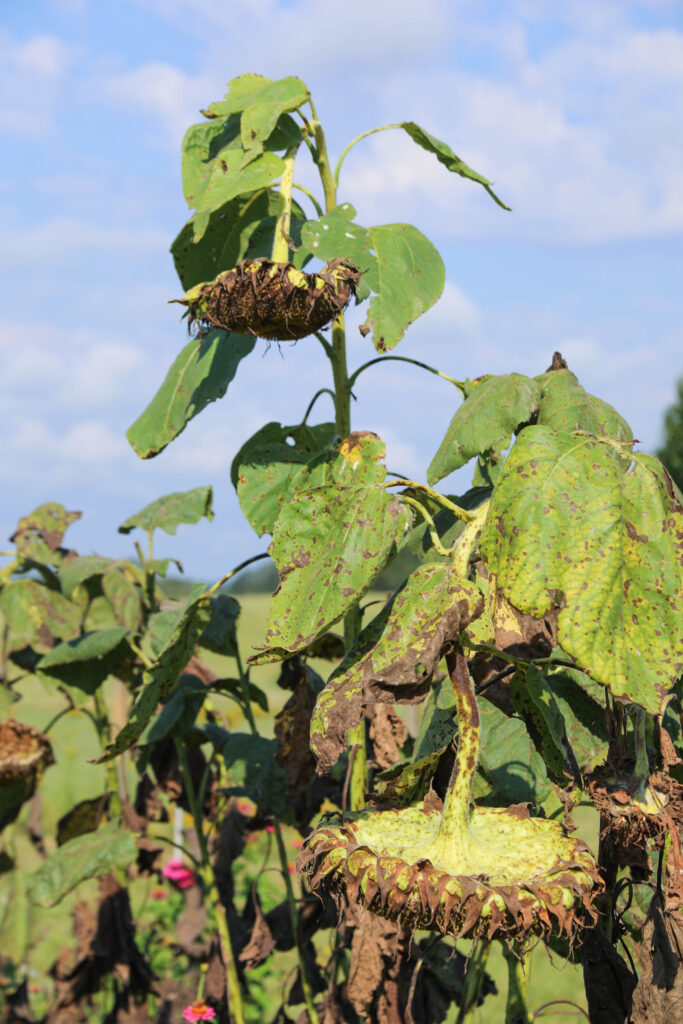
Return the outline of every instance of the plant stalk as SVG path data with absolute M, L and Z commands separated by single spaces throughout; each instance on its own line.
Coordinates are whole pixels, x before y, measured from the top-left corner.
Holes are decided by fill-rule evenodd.
M 210 859 L 206 837 L 204 833 L 201 810 L 195 791 L 184 746 L 177 738 L 175 745 L 201 854 L 201 867 L 199 872 L 210 909 L 214 912 L 223 962 L 226 973 L 226 998 L 228 1005 L 228 1012 L 237 1024 L 245 1024 L 244 1008 L 241 991 L 225 908 L 220 899 L 217 879 Z
M 332 350 L 326 350 L 331 363 L 334 385 L 336 431 L 340 438 L 347 438 L 351 432 L 351 387 L 347 363 L 344 317 L 341 313 L 335 320 L 332 327 Z M 367 762 L 365 724 L 364 720 L 348 732 L 348 745 L 355 748 L 349 783 L 349 806 L 351 810 L 357 810 L 365 806 L 367 790 Z M 317 156 L 317 165 L 324 193 L 326 212 L 330 212 L 337 204 L 336 183 L 330 164 L 324 132 L 316 116 L 311 125 L 313 130 Z M 346 651 L 350 649 L 359 633 L 361 617 L 359 608 L 357 604 L 344 618 L 344 634 Z
M 289 907 L 290 917 L 297 953 L 301 983 L 308 1014 L 309 1024 L 318 1024 L 319 1018 L 315 1007 L 313 992 L 308 977 L 298 932 L 298 913 L 287 862 L 287 856 L 282 834 L 280 823 L 276 820 L 274 823 L 276 840 L 285 884 L 287 902 Z
M 457 755 L 443 809 L 441 821 L 437 835 L 437 842 L 443 842 L 455 846 L 461 844 L 469 829 L 471 787 L 478 763 L 480 740 L 480 717 L 474 688 L 470 678 L 464 653 L 459 652 L 447 655 L 446 661 L 455 694 L 459 729 L 459 741 Z
M 289 235 L 290 230 L 294 165 L 298 146 L 293 146 L 286 154 L 284 159 L 285 167 L 281 178 L 278 217 L 275 229 L 272 253 L 272 260 L 276 262 L 285 263 L 289 261 L 289 246 L 290 242 Z

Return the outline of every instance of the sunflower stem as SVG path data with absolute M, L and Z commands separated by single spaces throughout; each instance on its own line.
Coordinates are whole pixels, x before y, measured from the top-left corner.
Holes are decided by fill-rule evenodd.
M 471 787 L 478 762 L 480 742 L 480 717 L 475 693 L 463 652 L 447 654 L 446 661 L 455 696 L 458 717 L 459 739 L 457 755 L 443 809 L 441 821 L 437 835 L 437 842 L 446 841 L 455 845 L 460 843 L 469 830 L 470 804 Z
M 289 234 L 290 230 L 294 166 L 298 145 L 290 148 L 287 152 L 284 159 L 285 165 L 280 184 L 280 194 L 278 216 L 275 229 L 272 253 L 273 262 L 285 263 L 289 261 Z
M 347 361 L 344 317 L 341 313 L 332 324 L 332 346 L 326 349 L 331 364 L 334 384 L 336 431 L 340 438 L 347 438 L 351 432 L 351 389 Z M 356 811 L 365 805 L 367 789 L 367 763 L 365 725 L 364 721 L 349 731 L 348 740 L 350 746 L 355 748 L 349 783 L 349 807 Z M 336 183 L 332 171 L 322 126 L 315 115 L 311 125 L 313 132 L 317 157 L 316 162 L 324 192 L 325 210 L 329 213 L 337 204 Z M 361 616 L 358 604 L 344 617 L 344 634 L 346 651 L 352 646 L 360 630 Z

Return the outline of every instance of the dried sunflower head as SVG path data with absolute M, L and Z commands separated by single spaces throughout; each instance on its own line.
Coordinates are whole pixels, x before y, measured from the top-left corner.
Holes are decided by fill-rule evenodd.
M 307 837 L 296 867 L 310 876 L 311 888 L 328 892 L 339 905 L 358 903 L 377 914 L 400 921 L 405 927 L 429 929 L 461 937 L 523 941 L 528 935 L 559 935 L 573 940 L 587 919 L 595 920 L 594 894 L 600 890 L 599 877 L 593 858 L 583 843 L 568 836 L 557 821 L 529 817 L 525 804 L 514 808 L 473 808 L 469 828 L 455 836 L 440 835 L 441 811 L 420 805 L 380 812 L 370 809 L 330 819 Z
M 54 759 L 51 746 L 45 735 L 35 728 L 12 719 L 0 722 L 0 830 L 15 819 L 23 803 L 32 796 L 44 767 L 54 764 Z
M 175 300 L 188 307 L 190 327 L 194 321 L 228 331 L 251 334 L 265 339 L 287 341 L 302 338 L 324 327 L 342 312 L 356 291 L 362 273 L 351 263 L 340 258 L 330 261 L 317 273 L 307 275 L 289 263 L 278 263 L 266 258 L 242 260 L 237 266 L 218 275 L 214 281 L 196 285 L 186 293 L 182 300 Z
M 683 786 L 666 773 L 654 773 L 639 781 L 634 778 L 634 758 L 624 756 L 597 768 L 587 778 L 587 788 L 592 801 L 600 814 L 602 835 L 612 836 L 615 855 L 620 866 L 630 866 L 648 870 L 648 848 L 661 849 L 669 833 L 683 828 Z

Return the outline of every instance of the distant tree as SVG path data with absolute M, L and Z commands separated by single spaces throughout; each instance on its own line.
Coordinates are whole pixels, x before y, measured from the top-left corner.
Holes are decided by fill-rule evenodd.
M 657 455 L 666 467 L 679 488 L 683 491 L 683 377 L 677 383 L 678 401 L 666 411 L 664 421 L 664 446 L 657 451 Z

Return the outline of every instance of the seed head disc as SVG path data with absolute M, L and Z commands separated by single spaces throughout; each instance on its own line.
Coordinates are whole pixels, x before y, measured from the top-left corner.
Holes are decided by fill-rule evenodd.
M 242 260 L 237 266 L 218 275 L 214 281 L 197 285 L 188 291 L 180 302 L 188 307 L 190 327 L 194 321 L 228 331 L 249 334 L 271 340 L 290 341 L 305 337 L 324 327 L 340 314 L 356 291 L 362 273 L 351 263 L 341 258 L 336 258 L 315 274 L 302 273 L 291 262 L 280 263 L 264 258 Z
M 378 915 L 400 921 L 405 927 L 427 929 L 462 937 L 523 941 L 528 935 L 564 936 L 573 941 L 586 922 L 597 919 L 593 901 L 601 886 L 593 858 L 583 843 L 566 835 L 560 822 L 530 817 L 520 808 L 473 808 L 470 829 L 474 849 L 468 852 L 462 865 L 445 850 L 435 853 L 440 811 L 418 806 L 380 811 L 370 809 L 329 819 L 306 839 L 296 867 L 310 876 L 311 888 L 328 892 L 339 905 L 359 903 Z M 482 858 L 485 869 L 472 869 L 472 863 L 485 848 Z

